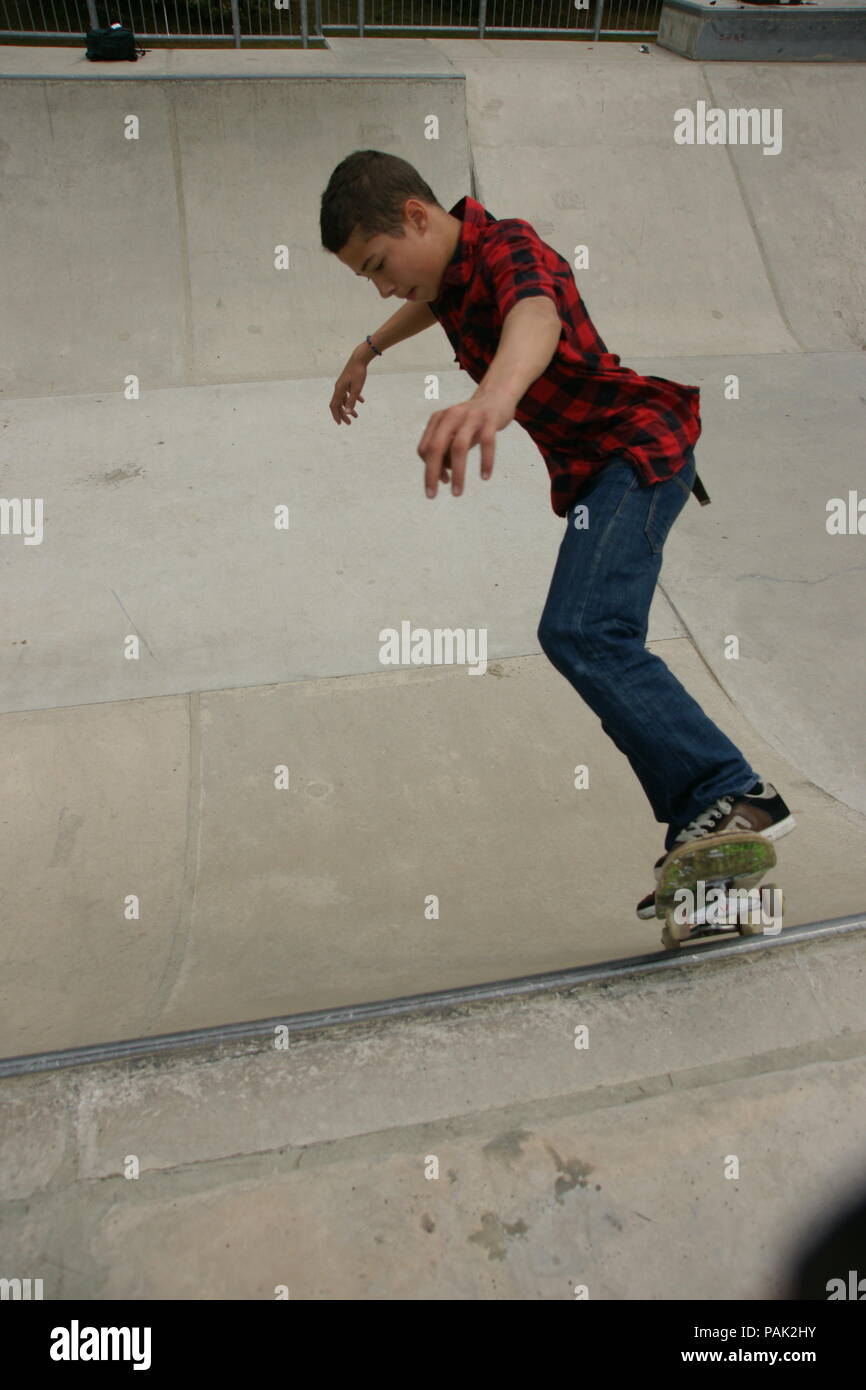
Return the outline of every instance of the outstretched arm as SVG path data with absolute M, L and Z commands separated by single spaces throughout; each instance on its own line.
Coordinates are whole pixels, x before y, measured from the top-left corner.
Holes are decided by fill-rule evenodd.
M 425 486 L 428 497 L 435 498 L 439 481 L 448 482 L 448 469 L 453 470 L 452 495 L 462 494 L 468 450 L 476 444 L 481 445 L 481 477 L 486 480 L 492 473 L 496 433 L 513 420 L 517 404 L 533 382 L 544 372 L 556 350 L 562 326 L 554 303 L 548 296 L 540 295 L 519 300 L 505 318 L 498 348 L 485 375 L 470 400 L 432 415 L 418 447 L 418 453 L 425 463 Z
M 546 370 L 558 346 L 562 324 L 554 301 L 546 295 L 539 294 L 519 300 L 505 318 L 498 348 L 485 375 L 471 400 L 494 393 L 508 400 L 514 408 L 532 383 Z

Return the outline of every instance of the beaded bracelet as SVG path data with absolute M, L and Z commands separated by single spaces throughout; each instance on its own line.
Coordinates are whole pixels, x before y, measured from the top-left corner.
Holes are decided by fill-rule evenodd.
M 366 337 L 366 341 L 373 351 L 378 355 L 382 355 L 381 351 L 374 346 L 376 345 L 373 344 L 369 334 Z

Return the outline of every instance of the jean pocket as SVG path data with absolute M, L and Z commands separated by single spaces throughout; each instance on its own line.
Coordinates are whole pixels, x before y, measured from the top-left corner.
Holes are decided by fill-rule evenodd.
M 690 488 L 685 480 L 677 474 L 666 480 L 652 485 L 648 512 L 644 530 L 651 551 L 655 556 L 661 553 L 672 525 L 690 496 Z

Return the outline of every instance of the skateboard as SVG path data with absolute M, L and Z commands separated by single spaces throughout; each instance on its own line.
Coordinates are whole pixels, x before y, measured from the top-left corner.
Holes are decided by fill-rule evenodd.
M 665 922 L 661 939 L 665 949 L 676 949 L 685 942 L 735 932 L 741 935 L 777 935 L 782 928 L 784 901 L 782 890 L 773 883 L 755 887 L 778 859 L 773 844 L 759 833 L 738 833 L 706 836 L 676 848 L 664 863 L 655 894 L 655 914 Z

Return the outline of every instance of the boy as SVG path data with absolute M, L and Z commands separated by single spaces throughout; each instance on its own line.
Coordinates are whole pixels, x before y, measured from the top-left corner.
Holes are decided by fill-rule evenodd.
M 453 474 L 452 493 L 461 495 L 468 449 L 480 443 L 482 478 L 492 472 L 495 434 L 515 418 L 531 435 L 549 468 L 552 510 L 568 519 L 537 636 L 544 653 L 601 720 L 602 728 L 629 760 L 659 822 L 668 824 L 664 853 L 655 864 L 656 879 L 669 852 L 698 837 L 749 830 L 777 840 L 797 823 L 773 785 L 762 780 L 644 641 L 666 535 L 693 490 L 703 505 L 710 501 L 696 473 L 693 446 L 701 431 L 698 388 L 627 370 L 604 346 L 588 316 L 567 262 L 521 219 L 498 220 L 469 195 L 447 212 L 415 169 L 396 155 L 356 150 L 336 168 L 322 197 L 321 243 L 357 275 L 370 277 L 384 299 L 395 295 L 410 301 L 354 350 L 336 385 L 329 409 L 337 423 L 351 423 L 370 361 L 398 342 L 439 321 L 477 390 L 467 402 L 433 414 L 419 444 L 429 497 Z M 638 917 L 654 917 L 654 893 L 637 904 Z

